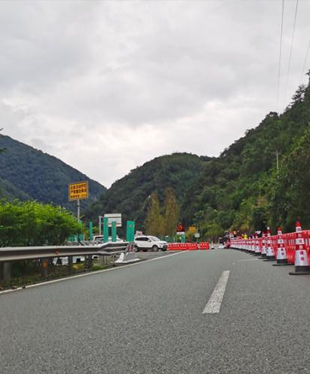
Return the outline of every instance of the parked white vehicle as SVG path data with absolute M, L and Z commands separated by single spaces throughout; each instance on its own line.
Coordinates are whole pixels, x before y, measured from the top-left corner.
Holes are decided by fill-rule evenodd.
M 96 244 L 102 244 L 103 242 L 103 235 L 95 235 L 93 238 L 93 242 Z M 123 242 L 125 241 L 117 236 L 116 239 L 117 242 Z M 108 241 L 111 242 L 112 242 L 112 238 L 113 237 L 109 236 Z
M 156 251 L 160 250 L 165 251 L 168 249 L 168 244 L 166 241 L 162 241 L 158 238 L 154 236 L 150 236 L 142 235 L 140 236 L 136 236 L 134 240 L 135 246 L 135 250 L 138 251 L 142 250 L 145 252 L 149 250 Z

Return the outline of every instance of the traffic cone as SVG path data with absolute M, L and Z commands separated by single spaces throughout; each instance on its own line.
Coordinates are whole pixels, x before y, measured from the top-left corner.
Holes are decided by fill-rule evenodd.
M 259 256 L 261 254 L 259 244 L 258 235 L 256 232 L 255 237 L 255 250 L 254 254 L 257 256 Z
M 307 252 L 305 244 L 305 240 L 299 220 L 298 222 L 297 220 L 296 227 L 295 251 L 295 272 L 291 272 L 288 274 L 293 275 L 310 275 L 310 271 Z
M 256 242 L 255 239 L 255 235 L 252 235 L 251 248 L 251 254 L 254 255 L 255 255 L 255 251 L 256 245 L 255 246 Z
M 251 238 L 250 241 L 250 254 L 253 255 L 255 254 L 255 244 L 254 235 L 251 235 L 250 238 Z
M 266 261 L 274 261 L 276 260 L 275 255 L 274 249 L 272 245 L 272 242 L 270 229 L 268 226 L 267 230 L 266 251 Z
M 276 260 L 277 258 L 277 263 L 275 264 L 272 265 L 274 266 L 287 266 L 292 265 L 288 263 L 286 250 L 283 238 L 283 236 L 281 228 L 278 228 L 277 235 L 277 245 L 278 243 L 277 251 Z
M 266 234 L 264 231 L 262 234 L 262 248 L 261 255 L 260 259 L 265 259 L 266 257 Z
M 251 254 L 252 244 L 252 240 L 250 235 L 249 234 L 248 243 L 248 248 L 247 252 Z

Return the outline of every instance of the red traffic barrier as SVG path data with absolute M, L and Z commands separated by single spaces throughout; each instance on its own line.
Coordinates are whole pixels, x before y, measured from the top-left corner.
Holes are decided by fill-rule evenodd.
M 287 253 L 285 245 L 285 241 L 283 236 L 281 228 L 278 228 L 278 234 L 276 238 L 277 248 L 276 253 L 276 257 L 277 263 L 272 266 L 283 266 L 292 265 L 288 263 Z
M 180 251 L 189 250 L 191 251 L 196 250 L 209 250 L 210 248 L 210 246 L 208 242 L 203 242 L 199 243 L 195 242 L 193 243 L 169 243 L 168 246 L 168 250 L 170 251 L 174 251 L 176 250 Z
M 200 250 L 208 250 L 210 249 L 210 245 L 209 242 L 201 242 L 199 245 Z
M 295 248 L 295 272 L 291 272 L 288 274 L 293 275 L 310 275 L 310 272 L 308 256 L 306 245 L 306 237 L 305 232 L 303 232 L 299 221 L 297 221 L 296 226 Z

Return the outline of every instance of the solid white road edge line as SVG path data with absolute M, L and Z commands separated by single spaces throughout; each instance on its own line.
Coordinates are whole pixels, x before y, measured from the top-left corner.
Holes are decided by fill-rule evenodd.
M 203 309 L 203 314 L 212 314 L 219 313 L 225 292 L 230 272 L 231 271 L 224 271 L 221 276 L 204 310 Z
M 1 291 L 0 290 L 0 295 L 14 292 L 23 290 L 42 286 L 51 284 L 65 281 L 73 279 L 78 278 L 94 275 L 106 272 L 118 270 L 131 267 L 134 266 L 139 265 L 153 261 L 171 257 L 174 256 L 185 253 L 190 251 L 184 251 L 176 253 L 175 253 L 168 255 L 162 256 L 155 258 L 139 262 L 137 262 L 130 264 L 108 269 L 100 270 L 91 272 L 67 277 L 53 280 L 35 284 L 29 285 L 24 288 L 20 287 L 16 289 L 12 289 Z

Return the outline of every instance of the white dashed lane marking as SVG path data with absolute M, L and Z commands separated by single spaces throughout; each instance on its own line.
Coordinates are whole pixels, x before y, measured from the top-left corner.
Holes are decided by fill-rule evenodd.
M 221 308 L 221 306 L 225 292 L 230 272 L 231 271 L 224 271 L 221 276 L 203 312 L 203 314 L 212 314 L 219 313 Z

